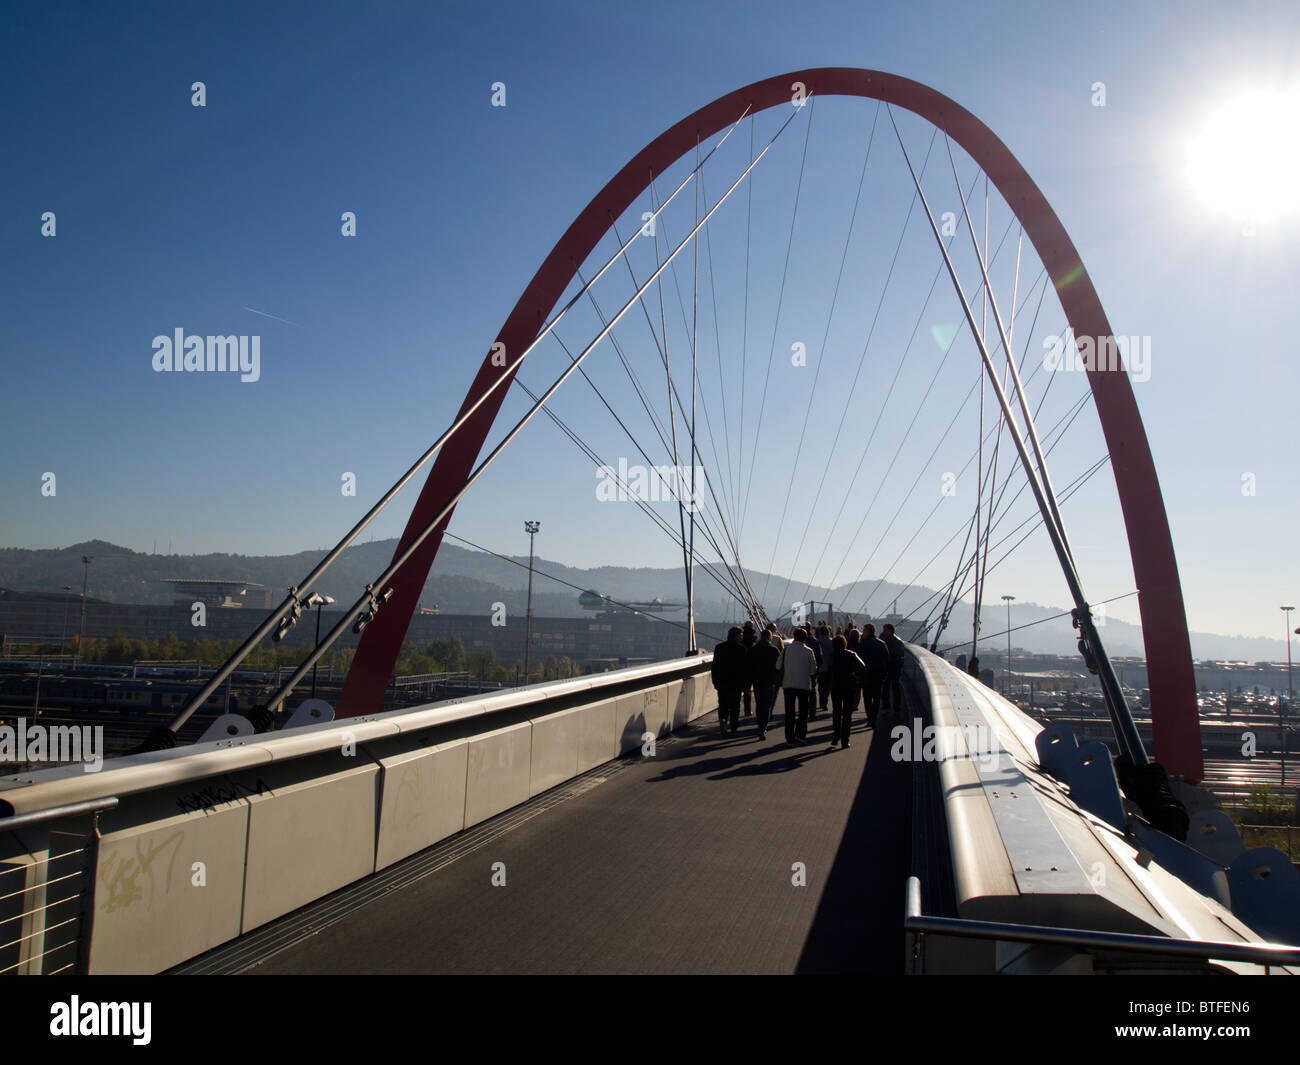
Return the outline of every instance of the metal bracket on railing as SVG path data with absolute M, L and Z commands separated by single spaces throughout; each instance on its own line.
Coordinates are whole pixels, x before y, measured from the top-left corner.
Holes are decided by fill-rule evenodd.
M 7 831 L 67 816 L 72 816 L 85 813 L 97 813 L 118 806 L 118 797 L 103 798 L 55 807 L 29 813 L 0 818 L 0 831 Z

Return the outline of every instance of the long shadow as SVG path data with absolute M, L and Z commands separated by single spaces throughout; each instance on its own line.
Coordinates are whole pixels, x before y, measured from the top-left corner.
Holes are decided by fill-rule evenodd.
M 783 721 L 779 715 L 769 724 L 767 740 L 758 740 L 753 719 L 749 718 L 749 728 L 745 727 L 746 719 L 742 718 L 740 732 L 704 738 L 716 730 L 717 725 L 696 726 L 703 735 L 689 747 L 691 761 L 667 765 L 657 776 L 647 778 L 647 783 L 662 782 L 695 775 L 707 775 L 714 780 L 740 776 L 787 772 L 813 757 L 831 753 L 826 745 L 829 730 L 821 730 L 817 723 L 827 719 L 819 713 L 817 721 L 810 723 L 806 746 L 789 746 L 784 738 Z M 720 756 L 724 751 L 729 757 L 703 757 L 717 752 Z M 816 738 L 811 734 L 815 725 L 819 730 Z M 773 754 L 787 757 L 770 760 Z
M 796 969 L 797 973 L 862 973 L 898 975 L 902 972 L 905 940 L 902 927 L 905 887 L 911 864 L 912 763 L 892 760 L 890 753 L 889 730 L 901 719 L 896 713 L 882 712 L 836 857 Z M 906 694 L 901 721 L 910 722 L 910 707 Z
M 806 747 L 788 746 L 782 741 L 774 747 L 769 746 L 765 749 L 755 751 L 746 757 L 751 760 L 745 764 L 737 765 L 727 771 L 718 773 L 708 778 L 713 780 L 787 772 L 798 768 L 806 762 L 833 753 L 831 748 L 823 744 L 810 744 Z M 752 759 L 766 754 L 785 753 L 786 757 L 755 763 Z

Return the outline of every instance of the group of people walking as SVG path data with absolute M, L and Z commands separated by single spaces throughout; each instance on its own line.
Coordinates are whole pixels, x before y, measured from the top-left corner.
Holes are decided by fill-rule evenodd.
M 711 677 L 718 696 L 721 734 L 737 733 L 743 700 L 745 717 L 755 715 L 759 740 L 765 740 L 779 688 L 784 691 L 784 726 L 786 743 L 805 746 L 808 723 L 830 707 L 832 716 L 831 748 L 849 748 L 851 719 L 860 701 L 865 707 L 868 727 L 874 728 L 880 711 L 892 707 L 901 709 L 901 676 L 905 649 L 892 624 L 884 624 L 880 637 L 870 622 L 860 631 L 851 620 L 833 632 L 824 620 L 814 629 L 807 625 L 795 628 L 789 641 L 784 641 L 773 622 L 759 635 L 752 621 L 730 629 L 726 641 L 715 646 Z

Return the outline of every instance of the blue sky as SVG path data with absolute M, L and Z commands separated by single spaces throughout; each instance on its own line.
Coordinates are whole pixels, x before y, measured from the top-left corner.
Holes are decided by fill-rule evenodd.
M 1050 10 L 1035 4 L 692 3 L 645 6 L 567 3 L 433 4 L 13 5 L 0 41 L 5 210 L 0 216 L 0 359 L 3 363 L 0 544 L 46 548 L 98 537 L 145 551 L 273 553 L 330 545 L 448 424 L 497 329 L 554 242 L 595 192 L 652 137 L 719 94 L 769 75 L 816 65 L 875 67 L 928 83 L 973 111 L 1012 149 L 1054 206 L 1081 252 L 1117 332 L 1152 337 L 1152 379 L 1135 385 L 1169 512 L 1193 630 L 1280 636 L 1279 602 L 1300 597 L 1294 548 L 1296 378 L 1289 321 L 1300 263 L 1297 214 L 1259 219 L 1254 233 L 1193 197 L 1184 167 L 1185 146 L 1211 111 L 1239 92 L 1300 82 L 1300 13 L 1290 4 L 1097 4 Z M 499 551 L 525 551 L 524 517 L 543 521 L 539 553 L 566 564 L 673 564 L 675 548 L 640 515 L 593 508 L 591 464 L 539 419 L 457 510 L 452 530 Z M 835 515 L 810 492 L 825 465 L 837 469 L 829 499 L 875 490 L 846 487 L 856 454 L 816 426 L 795 477 L 792 528 L 773 541 L 789 477 L 790 441 L 765 438 L 747 564 L 822 582 L 836 569 L 794 549 L 807 513 L 815 536 Z M 772 204 L 750 341 L 757 364 L 801 338 L 817 350 L 819 287 L 792 281 L 781 321 L 771 319 L 803 131 L 792 124 L 780 160 L 754 178 Z M 815 168 L 796 228 L 795 261 L 838 262 L 842 213 L 857 175 L 870 106 L 816 111 Z M 1108 471 L 1066 512 L 1095 600 L 1133 588 Z M 152 339 L 180 327 L 188 333 L 261 336 L 261 380 L 152 372 Z M 1041 543 L 1001 568 L 987 594 L 1062 604 L 1065 590 Z M 835 330 L 847 370 L 879 279 L 880 253 L 850 260 L 851 288 Z M 589 392 L 564 392 L 555 405 L 612 458 L 638 456 L 600 421 Z M 860 232 L 884 246 L 907 195 L 895 161 Z M 780 425 L 803 418 L 806 378 L 769 376 Z M 865 528 L 838 580 L 885 575 L 866 546 L 892 510 Z M 624 403 L 636 404 L 611 350 L 596 351 L 591 373 Z M 917 227 L 906 281 L 923 291 L 937 258 Z M 1078 445 L 1062 449 L 1060 480 L 1081 470 L 1099 435 L 1081 426 Z M 734 267 L 741 231 L 719 213 L 713 252 Z M 904 343 L 915 309 L 888 304 L 889 342 Z M 961 320 L 952 299 L 926 308 L 925 330 Z M 535 388 L 562 365 L 555 348 L 522 375 Z M 401 531 L 406 496 L 373 529 L 377 538 Z M 728 348 L 739 320 L 724 308 L 717 331 Z M 977 380 L 970 345 L 952 386 Z M 838 418 L 835 382 L 812 409 Z M 340 212 L 357 213 L 357 237 L 340 236 Z M 857 447 L 873 407 L 851 413 Z M 904 138 L 923 154 L 926 134 L 914 123 Z M 341 473 L 357 474 L 357 496 L 341 495 Z M 44 211 L 56 212 L 57 236 L 40 235 Z M 206 107 L 191 106 L 192 82 L 206 83 Z M 506 83 L 507 107 L 490 106 L 495 81 Z M 42 473 L 57 474 L 57 495 L 41 495 Z M 1012 274 L 1001 259 L 1000 294 L 1009 301 Z M 1106 83 L 1106 106 L 1091 105 L 1093 83 Z M 879 535 L 906 543 L 906 521 Z M 721 171 L 705 187 L 714 199 L 727 183 Z M 1114 613 L 1137 621 L 1131 599 Z M 914 576 L 909 559 L 889 579 Z M 775 117 L 754 122 L 770 137 Z

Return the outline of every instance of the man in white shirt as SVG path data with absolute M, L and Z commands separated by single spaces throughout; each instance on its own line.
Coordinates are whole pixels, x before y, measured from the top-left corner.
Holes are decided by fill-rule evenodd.
M 787 742 L 803 746 L 807 732 L 807 723 L 813 685 L 817 670 L 816 656 L 806 644 L 807 634 L 804 629 L 795 629 L 792 643 L 786 645 L 782 652 L 780 666 L 782 672 L 785 697 L 785 734 Z

